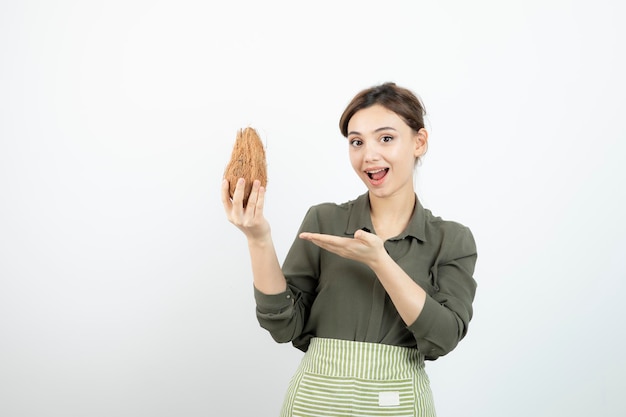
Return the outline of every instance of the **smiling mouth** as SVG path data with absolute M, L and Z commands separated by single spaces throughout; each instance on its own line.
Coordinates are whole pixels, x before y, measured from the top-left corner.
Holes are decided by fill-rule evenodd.
M 378 181 L 385 177 L 389 169 L 390 168 L 383 168 L 385 169 L 381 169 L 372 171 L 366 171 L 366 173 L 371 180 Z

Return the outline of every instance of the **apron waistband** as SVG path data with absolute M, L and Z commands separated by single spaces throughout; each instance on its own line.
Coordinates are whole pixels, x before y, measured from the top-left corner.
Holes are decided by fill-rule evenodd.
M 377 343 L 362 342 L 323 338 L 313 338 L 302 362 L 303 370 L 319 374 L 331 376 L 348 376 L 357 378 L 383 380 L 403 378 L 409 378 L 417 372 L 423 371 L 424 365 L 424 356 L 415 348 L 402 347 Z

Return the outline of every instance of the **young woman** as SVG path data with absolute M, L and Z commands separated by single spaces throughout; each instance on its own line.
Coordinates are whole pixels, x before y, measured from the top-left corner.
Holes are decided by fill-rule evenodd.
M 477 257 L 476 247 L 471 231 L 461 224 L 436 217 L 421 205 L 414 190 L 413 173 L 417 163 L 427 150 L 428 134 L 424 127 L 424 107 L 412 92 L 393 83 L 386 83 L 358 92 L 340 117 L 339 128 L 347 140 L 352 167 L 367 188 L 367 192 L 343 204 L 324 203 L 311 207 L 305 216 L 299 232 L 281 268 L 274 249 L 269 225 L 263 214 L 265 189 L 255 180 L 247 207 L 241 203 L 245 181 L 241 178 L 231 200 L 227 180 L 222 185 L 222 200 L 228 219 L 246 235 L 251 258 L 258 320 L 277 342 L 289 342 L 306 353 L 288 389 L 281 416 L 436 416 L 424 360 L 433 360 L 452 351 L 467 333 L 476 287 L 473 273 Z

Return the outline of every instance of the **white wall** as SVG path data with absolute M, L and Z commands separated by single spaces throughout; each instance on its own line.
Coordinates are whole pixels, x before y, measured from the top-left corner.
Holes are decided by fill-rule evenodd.
M 618 1 L 337 1 L 333 2 L 243 1 L 125 1 L 3 1 L 0 13 L 0 416 L 277 416 L 286 385 L 302 356 L 289 345 L 277 345 L 256 323 L 247 250 L 243 236 L 226 221 L 219 199 L 219 184 L 238 128 L 257 127 L 267 144 L 269 175 L 267 213 L 282 260 L 309 205 L 324 201 L 343 202 L 365 191 L 349 167 L 346 145 L 336 126 L 341 111 L 357 90 L 390 80 L 419 92 L 429 112 L 430 149 L 418 173 L 418 191 L 424 204 L 437 214 L 470 225 L 479 246 L 478 291 L 470 333 L 457 350 L 428 366 L 440 416 L 624 416 L 624 313 L 626 235 L 625 206 L 626 72 L 624 6 Z

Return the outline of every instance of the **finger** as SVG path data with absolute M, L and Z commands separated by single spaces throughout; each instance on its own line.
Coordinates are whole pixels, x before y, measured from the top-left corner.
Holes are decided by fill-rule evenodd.
M 372 234 L 373 233 L 368 233 L 367 231 L 360 229 L 354 233 L 354 238 L 361 241 L 366 242 L 368 242 Z
M 254 180 L 249 194 L 247 207 L 253 207 L 257 204 L 258 196 L 259 196 L 260 182 L 259 180 Z
M 254 180 L 250 193 L 245 211 L 245 215 L 247 220 L 251 220 L 258 214 L 263 213 L 262 212 L 262 204 L 261 209 L 259 213 L 259 201 L 261 184 L 259 180 Z
M 245 186 L 245 178 L 239 178 L 237 182 L 235 190 L 233 194 L 232 201 L 232 213 L 236 215 L 239 219 L 244 214 L 243 201 Z
M 309 240 L 313 240 L 325 243 L 330 244 L 340 245 L 352 239 L 326 234 L 306 232 L 301 233 L 302 238 Z
M 313 244 L 325 250 L 327 250 L 333 252 L 334 247 L 324 242 L 312 237 L 304 238 Z
M 259 187 L 259 188 L 256 206 L 256 214 L 263 216 L 265 198 L 266 188 L 262 186 Z
M 314 241 L 322 241 L 321 238 L 324 235 L 317 233 L 305 232 L 301 232 L 303 233 L 300 233 L 299 237 L 305 240 Z
M 320 247 L 327 250 L 335 251 L 349 244 L 352 239 L 348 239 L 330 235 L 314 233 L 304 232 L 300 234 L 300 238 L 310 241 Z
M 221 200 L 223 204 L 225 210 L 227 214 L 229 214 L 232 208 L 232 202 L 230 196 L 230 190 L 229 192 L 230 187 L 229 182 L 227 179 L 223 179 L 221 186 Z

